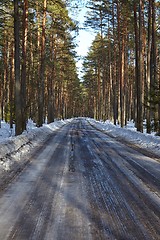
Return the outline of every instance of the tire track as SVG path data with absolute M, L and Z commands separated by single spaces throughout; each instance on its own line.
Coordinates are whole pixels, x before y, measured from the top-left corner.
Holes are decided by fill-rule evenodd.
M 97 198 L 100 195 L 102 200 L 97 203 L 97 205 L 103 201 L 105 206 L 104 209 L 107 209 L 107 206 L 111 206 L 111 209 L 107 210 L 114 219 L 114 222 L 112 218 L 111 221 L 113 226 L 115 221 L 117 225 L 112 228 L 115 229 L 119 226 L 119 233 L 117 239 L 121 239 L 120 235 L 121 236 L 125 236 L 124 239 L 157 239 L 160 233 L 159 230 L 159 205 L 154 205 L 154 198 L 148 200 L 146 190 L 143 185 L 139 186 L 137 182 L 138 178 L 129 177 L 130 171 L 126 166 L 122 163 L 118 165 L 118 162 L 123 162 L 118 154 L 115 154 L 115 149 L 108 151 L 113 146 L 109 145 L 109 148 L 106 143 L 104 144 L 102 140 L 97 141 L 97 140 L 94 141 L 95 137 L 97 137 L 92 128 L 90 131 L 86 125 L 82 127 L 86 130 L 81 129 L 83 133 L 83 138 L 85 138 L 85 143 L 88 149 L 91 153 L 94 164 L 95 165 L 91 172 L 93 172 L 91 176 L 90 185 L 92 185 L 94 181 L 94 187 L 92 187 L 92 194 L 95 202 Z M 109 197 L 110 201 L 106 202 L 107 195 L 102 196 L 102 194 L 108 191 L 110 189 L 109 193 Z M 131 236 L 126 235 L 129 231 L 129 228 L 131 232 Z M 113 196 L 117 196 L 119 202 L 116 202 L 116 198 Z M 99 189 L 99 191 L 95 193 L 95 189 Z M 123 227 L 119 224 L 123 221 Z M 87 168 L 90 169 L 93 163 Z M 111 177 L 106 178 L 105 175 L 109 176 Z M 101 209 L 100 205 L 98 209 Z M 121 214 L 124 212 L 126 214 Z M 127 229 L 127 232 L 124 230 Z M 99 184 L 95 184 L 99 182 Z

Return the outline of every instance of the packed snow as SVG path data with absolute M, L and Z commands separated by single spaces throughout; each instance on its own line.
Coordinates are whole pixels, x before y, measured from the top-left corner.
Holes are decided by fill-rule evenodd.
M 21 135 L 14 137 L 15 133 L 14 129 L 10 129 L 9 125 L 4 122 L 1 123 L 0 134 L 0 171 L 7 171 L 11 170 L 15 163 L 20 164 L 24 160 L 24 156 L 32 149 L 37 146 L 44 141 L 48 136 L 50 134 L 58 129 L 64 125 L 72 121 L 72 119 L 67 119 L 69 120 L 64 120 L 56 121 L 50 124 L 44 124 L 42 128 L 37 128 L 33 121 L 29 120 L 27 126 L 27 130 Z M 93 119 L 87 118 L 91 125 L 95 126 L 98 129 L 107 133 L 116 138 L 120 138 L 121 139 L 137 145 L 150 151 L 160 156 L 160 137 L 151 135 L 144 133 L 137 132 L 132 122 L 129 122 L 125 128 L 121 128 L 119 125 L 115 126 L 109 121 L 104 122 L 100 121 L 97 121 Z
M 124 140 L 131 143 L 135 144 L 142 148 L 154 153 L 159 156 L 160 156 L 160 136 L 155 136 L 155 134 L 147 134 L 144 128 L 144 133 L 138 132 L 134 126 L 134 125 L 133 121 L 128 122 L 127 126 L 123 128 L 122 128 L 118 125 L 115 126 L 114 124 L 109 121 L 108 120 L 104 122 L 100 121 L 92 120 L 94 119 L 89 119 L 90 124 L 101 130 L 109 134 L 113 137 L 121 139 L 122 141 Z
M 16 166 L 20 164 L 23 164 L 26 160 L 25 156 L 30 150 L 39 145 L 44 141 L 46 140 L 49 135 L 58 129 L 72 120 L 73 119 L 68 119 L 70 120 L 64 120 L 56 121 L 50 124 L 44 124 L 43 127 L 37 128 L 35 123 L 31 120 L 28 121 L 27 127 L 26 131 L 22 134 L 18 136 L 15 136 L 15 129 L 10 129 L 8 124 L 4 122 L 1 122 L 0 135 L 0 171 L 9 171 Z

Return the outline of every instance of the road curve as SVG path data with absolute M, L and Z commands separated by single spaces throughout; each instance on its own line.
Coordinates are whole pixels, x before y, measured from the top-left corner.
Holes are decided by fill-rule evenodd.
M 139 151 L 120 142 L 91 126 L 87 120 L 81 119 L 77 119 L 59 129 L 55 134 L 55 131 L 46 142 L 31 155 L 29 163 L 23 170 L 8 186 L 0 195 L 0 240 L 9 240 L 13 239 L 22 240 L 105 240 L 156 240 L 160 239 L 160 163 L 159 159 L 145 155 Z

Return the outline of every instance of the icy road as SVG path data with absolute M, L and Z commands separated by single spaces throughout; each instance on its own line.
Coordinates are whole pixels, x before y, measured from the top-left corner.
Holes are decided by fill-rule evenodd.
M 83 119 L 75 120 L 59 129 L 50 136 L 46 142 L 32 153 L 29 163 L 12 181 L 0 194 L 0 240 L 10 239 L 25 240 L 99 240 L 131 240 L 135 239 L 140 240 L 156 240 L 160 239 L 160 160 L 152 155 L 126 143 L 121 142 L 96 129 Z

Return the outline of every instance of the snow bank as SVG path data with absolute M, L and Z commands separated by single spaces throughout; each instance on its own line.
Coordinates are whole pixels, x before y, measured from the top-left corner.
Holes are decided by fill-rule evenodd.
M 110 122 L 108 121 L 104 122 L 100 122 L 93 119 L 89 119 L 87 120 L 91 123 L 90 124 L 103 131 L 110 134 L 111 136 L 116 137 L 134 144 L 138 145 L 138 146 L 148 150 L 160 156 L 160 137 L 158 136 L 154 136 L 149 134 L 138 132 L 133 127 L 132 125 L 128 127 L 130 128 L 129 130 L 127 127 L 121 128 L 120 126 L 116 126 Z
M 27 131 L 26 131 L 21 135 L 14 137 L 9 137 L 11 138 L 1 140 L 0 147 L 0 169 L 6 171 L 11 170 L 11 166 L 17 163 L 21 160 L 21 156 L 30 151 L 30 148 L 35 146 L 42 142 L 54 131 L 71 121 L 71 119 L 69 120 L 63 120 L 54 122 L 50 124 L 44 124 L 43 127 L 37 128 L 34 125 L 27 127 Z

